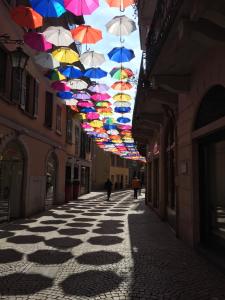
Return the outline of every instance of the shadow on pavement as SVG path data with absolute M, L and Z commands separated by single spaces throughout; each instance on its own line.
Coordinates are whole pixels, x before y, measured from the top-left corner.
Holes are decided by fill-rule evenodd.
M 6 231 L 0 231 L 0 239 L 2 239 L 12 237 L 16 234 L 15 233 Z
M 74 227 L 90 227 L 94 225 L 90 223 L 80 222 L 75 222 L 73 223 L 68 223 L 67 226 Z
M 119 213 L 108 213 L 104 215 L 107 216 L 113 216 L 117 217 L 118 216 L 125 216 L 125 214 Z
M 31 235 L 20 235 L 22 236 L 17 236 L 8 238 L 7 241 L 8 242 L 16 244 L 31 244 L 38 243 L 44 241 L 44 238 L 39 236 Z
M 123 240 L 122 238 L 115 236 L 95 236 L 97 237 L 93 237 L 87 240 L 89 241 L 86 241 L 90 243 L 90 244 L 97 245 L 112 245 L 121 243 Z
M 53 283 L 53 281 L 51 278 L 38 274 L 13 273 L 13 274 L 2 276 L 0 276 L 0 295 L 4 296 L 5 295 L 11 296 L 22 295 L 32 295 L 44 289 L 51 287 Z
M 53 226 L 36 226 L 38 227 L 29 228 L 28 230 L 31 232 L 37 232 L 35 233 L 42 232 L 49 232 L 57 230 L 57 228 Z
M 1 249 L 0 252 L 0 264 L 10 263 L 15 262 L 22 260 L 23 256 L 23 254 L 13 249 Z
M 82 242 L 82 240 L 68 237 L 64 237 L 60 238 L 53 238 L 45 241 L 45 244 L 52 247 L 62 249 L 72 248 L 77 246 L 81 244 Z
M 83 215 L 92 216 L 101 216 L 101 214 L 99 213 L 93 213 L 89 212 L 91 213 L 86 212 L 88 213 L 83 213 Z
M 106 293 L 111 291 L 118 287 L 123 280 L 122 278 L 117 275 L 113 272 L 109 271 L 85 271 L 87 272 L 79 273 L 71 275 L 60 284 L 65 294 L 70 295 L 93 297 L 98 295 L 102 293 Z
M 99 234 L 119 234 L 124 232 L 122 231 L 124 230 L 115 228 L 111 228 L 101 227 L 103 228 L 98 228 L 93 230 L 92 232 Z
M 104 265 L 117 263 L 125 257 L 122 256 L 116 252 L 101 251 L 97 251 L 95 252 L 91 252 L 83 254 L 80 256 L 75 259 L 81 264 L 90 265 Z
M 70 252 L 60 252 L 56 250 L 37 250 L 37 251 L 33 253 L 28 255 L 28 261 L 33 262 L 44 265 L 56 264 L 60 264 L 64 263 L 70 259 L 74 257 L 73 256 Z
M 93 218 L 84 218 L 80 217 L 82 218 L 76 218 L 76 217 L 72 220 L 80 222 L 90 222 L 94 221 L 93 222 L 97 220 Z
M 72 235 L 70 236 L 77 235 L 85 234 L 89 231 L 88 230 L 80 228 L 66 228 L 58 230 L 59 233 L 63 235 Z
M 42 221 L 39 223 L 44 224 L 48 225 L 47 224 L 49 225 L 54 224 L 52 225 L 56 224 L 55 225 L 59 224 L 63 224 L 67 222 L 68 221 L 60 220 L 45 220 L 47 221 Z
M 28 229 L 29 227 L 25 225 L 19 224 L 11 224 L 7 225 L 5 228 L 4 226 L 4 230 L 9 231 L 16 231 Z

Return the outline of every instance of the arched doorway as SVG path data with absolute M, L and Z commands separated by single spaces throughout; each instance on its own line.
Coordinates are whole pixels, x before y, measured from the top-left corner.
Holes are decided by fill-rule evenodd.
M 206 124 L 209 129 L 209 132 L 205 131 L 204 136 L 200 136 L 198 141 L 199 149 L 199 177 L 200 219 L 200 238 L 202 243 L 208 246 L 224 249 L 225 247 L 225 124 L 221 124 L 221 129 L 215 130 L 210 129 L 210 124 L 217 121 L 225 116 L 225 88 L 218 84 L 210 89 L 203 98 L 199 108 L 195 123 L 195 131 L 206 128 Z
M 48 157 L 47 161 L 46 172 L 46 191 L 45 204 L 45 208 L 46 210 L 50 208 L 56 201 L 56 187 L 57 169 L 57 157 L 55 153 L 53 151 Z
M 22 202 L 23 187 L 24 173 L 24 161 L 25 163 L 24 153 L 21 144 L 17 141 L 12 141 L 7 144 L 0 157 L 0 222 L 3 221 L 20 218 L 24 212 L 24 206 Z

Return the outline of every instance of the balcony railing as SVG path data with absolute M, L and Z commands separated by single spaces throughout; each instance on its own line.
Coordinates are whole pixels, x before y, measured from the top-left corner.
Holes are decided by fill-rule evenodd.
M 146 53 L 146 69 L 147 73 L 150 73 L 154 65 L 164 43 L 167 37 L 174 22 L 178 12 L 184 0 L 158 0 L 158 1 L 153 19 L 149 33 L 147 38 L 146 45 L 147 50 Z

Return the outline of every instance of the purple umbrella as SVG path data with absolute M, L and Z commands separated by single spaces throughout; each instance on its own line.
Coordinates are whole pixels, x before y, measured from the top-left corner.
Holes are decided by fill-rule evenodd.
M 88 89 L 92 92 L 99 93 L 105 93 L 109 88 L 106 84 L 102 84 L 100 83 L 89 87 Z
M 80 93 L 76 93 L 72 96 L 76 99 L 83 100 L 89 100 L 91 98 L 90 94 L 89 94 L 85 92 L 78 92 Z
M 27 45 L 33 49 L 41 52 L 46 51 L 52 49 L 52 44 L 46 41 L 46 40 L 43 34 L 35 32 L 28 32 L 24 34 L 24 41 Z

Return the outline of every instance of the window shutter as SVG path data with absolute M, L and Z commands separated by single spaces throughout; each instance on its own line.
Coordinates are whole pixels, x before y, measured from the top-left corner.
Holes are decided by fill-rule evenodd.
M 21 88 L 20 84 L 22 80 L 22 73 L 21 69 L 17 68 L 12 68 L 12 74 L 11 91 L 11 101 L 15 102 L 16 103 L 20 104 L 21 100 Z
M 34 89 L 34 109 L 33 113 L 34 117 L 37 117 L 38 113 L 38 108 L 39 92 L 39 81 L 35 80 Z

